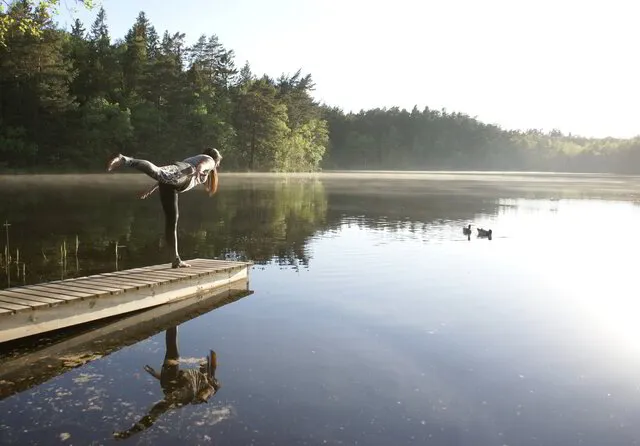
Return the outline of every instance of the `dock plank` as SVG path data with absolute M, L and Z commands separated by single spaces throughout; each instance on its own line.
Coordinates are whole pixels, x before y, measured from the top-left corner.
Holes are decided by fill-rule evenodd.
M 136 274 L 121 274 L 113 273 L 113 276 L 109 276 L 115 280 L 131 280 L 135 281 L 144 282 L 150 285 L 156 285 L 163 282 L 166 280 L 176 279 L 172 275 L 171 277 L 164 275 L 157 275 L 148 273 L 144 273 L 144 275 Z
M 150 286 L 158 284 L 157 280 L 148 279 L 144 279 L 140 277 L 130 276 L 122 276 L 116 273 L 104 273 L 97 277 L 117 280 L 120 278 L 128 278 L 125 280 L 129 280 L 142 284 L 150 285 Z M 128 277 L 132 277 L 130 280 Z
M 27 305 L 16 304 L 8 302 L 0 301 L 0 308 L 17 311 L 20 310 L 31 310 L 32 308 L 31 306 Z
M 118 281 L 99 278 L 94 278 L 75 282 L 73 283 L 79 286 L 83 286 L 89 288 L 90 286 L 94 286 L 101 289 L 112 292 L 119 292 L 131 288 L 138 288 L 141 286 L 147 284 L 135 283 L 132 281 L 126 280 L 122 280 Z
M 222 267 L 216 266 L 209 267 L 203 266 L 194 266 L 187 268 L 179 268 L 167 270 L 149 272 L 152 273 L 160 273 L 158 272 L 166 273 L 189 274 L 196 274 L 209 273 L 213 271 L 220 271 L 227 270 L 233 268 L 233 266 Z
M 30 301 L 41 302 L 47 304 L 55 304 L 60 303 L 65 301 L 62 299 L 58 299 L 40 296 L 24 293 L 4 290 L 0 292 L 0 297 L 3 296 L 18 298 Z
M 218 260 L 199 259 L 195 260 L 190 260 L 185 262 L 192 265 L 192 268 L 171 268 L 170 264 L 157 265 L 129 270 L 131 272 L 140 272 L 147 271 L 149 272 L 161 270 L 172 271 L 184 271 L 193 269 L 196 265 L 201 268 L 205 268 L 209 270 L 214 269 L 222 269 L 239 266 L 238 265 L 245 262 L 237 262 Z
M 14 297 L 6 295 L 0 295 L 0 302 L 5 303 L 9 303 L 21 305 L 26 306 L 33 308 L 40 306 L 48 306 L 48 304 L 43 302 L 39 302 L 25 299 L 18 297 Z
M 123 286 L 114 286 L 117 284 L 111 283 L 106 283 L 93 279 L 91 280 L 74 280 L 66 283 L 65 285 L 76 287 L 81 289 L 81 291 L 86 290 L 97 292 L 119 292 L 123 290 Z
M 147 286 L 150 284 L 148 283 L 136 280 L 132 278 L 121 278 L 113 277 L 115 278 L 101 277 L 97 277 L 86 281 L 88 283 L 96 283 L 101 285 L 101 286 L 119 289 L 122 285 L 126 285 L 136 287 Z
M 191 268 L 171 268 L 173 269 L 157 270 L 151 270 L 139 273 L 141 276 L 145 276 L 146 274 L 163 275 L 176 275 L 178 276 L 186 274 L 195 274 L 189 271 Z M 213 269 L 209 269 L 210 272 L 214 271 Z
M 118 288 L 124 285 L 139 286 L 148 285 L 148 283 L 131 278 L 125 277 L 111 277 L 97 276 L 90 279 L 85 280 L 91 283 L 95 282 L 96 283 L 102 284 L 107 287 L 113 287 Z
M 36 296 L 46 297 L 50 298 L 63 300 L 67 301 L 68 300 L 72 300 L 77 298 L 76 296 L 72 296 L 62 293 L 38 290 L 36 289 L 24 287 L 13 287 L 3 291 L 19 292 Z
M 143 277 L 155 278 L 159 280 L 172 280 L 186 278 L 196 275 L 195 274 L 179 273 L 173 273 L 162 271 L 160 272 L 146 272 Z
M 113 291 L 117 291 L 121 288 L 115 288 L 105 287 L 91 281 L 87 281 L 86 283 L 75 281 L 71 281 L 62 283 L 57 282 L 46 284 L 48 285 L 55 286 L 53 285 L 63 286 L 67 289 L 72 290 L 78 293 L 91 293 L 88 295 L 93 295 L 97 293 L 109 293 Z
M 194 272 L 200 273 L 205 272 L 220 270 L 223 270 L 228 269 L 233 267 L 231 266 L 227 266 L 229 267 L 222 268 L 215 266 L 210 268 L 203 265 L 194 265 L 194 266 L 187 268 L 183 269 L 183 271 Z
M 93 296 L 99 293 L 83 292 L 71 287 L 62 285 L 58 285 L 53 283 L 46 283 L 39 285 L 29 285 L 28 288 L 37 290 L 54 292 L 57 290 L 62 293 L 79 298 Z M 103 293 L 102 292 L 99 294 L 104 294 L 107 292 Z
M 196 265 L 200 265 L 210 267 L 225 267 L 237 265 L 238 262 L 229 261 L 225 260 L 219 260 L 211 259 L 213 260 L 199 259 L 187 262 L 193 266 Z

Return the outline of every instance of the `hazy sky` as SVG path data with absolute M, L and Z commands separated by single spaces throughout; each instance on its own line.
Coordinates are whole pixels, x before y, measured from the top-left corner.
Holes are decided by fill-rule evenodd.
M 414 105 L 463 112 L 506 128 L 555 128 L 581 135 L 627 137 L 640 134 L 640 61 L 638 54 L 640 31 L 637 20 L 640 4 L 634 0 L 386 0 L 188 0 L 176 1 L 140 0 L 102 0 L 112 38 L 122 38 L 142 9 L 159 32 L 185 32 L 189 43 L 203 34 L 216 34 L 226 47 L 235 51 L 238 67 L 248 59 L 255 73 L 276 76 L 282 73 L 293 73 L 299 68 L 311 74 L 317 85 L 315 98 L 348 110 L 397 106 L 411 109 Z M 73 17 L 78 16 L 89 27 L 95 15 L 80 9 L 75 14 L 64 6 L 74 7 L 74 0 L 64 0 L 58 23 L 70 26 Z

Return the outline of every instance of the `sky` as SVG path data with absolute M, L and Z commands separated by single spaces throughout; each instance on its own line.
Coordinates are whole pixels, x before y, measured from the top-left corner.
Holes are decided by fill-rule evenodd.
M 462 112 L 507 129 L 559 129 L 563 132 L 592 137 L 632 137 L 640 134 L 640 116 L 635 114 L 640 103 L 640 59 L 638 53 L 640 30 L 636 23 L 640 4 L 634 0 L 294 0 L 101 0 L 98 4 L 104 6 L 112 39 L 122 38 L 143 10 L 158 32 L 184 32 L 189 43 L 201 36 L 216 34 L 226 48 L 234 50 L 238 68 L 248 61 L 254 74 L 276 76 L 295 73 L 298 69 L 311 74 L 316 86 L 314 96 L 318 100 L 347 111 L 384 107 L 445 109 Z M 62 0 L 57 23 L 68 28 L 77 16 L 89 29 L 97 11 L 86 11 L 73 0 Z

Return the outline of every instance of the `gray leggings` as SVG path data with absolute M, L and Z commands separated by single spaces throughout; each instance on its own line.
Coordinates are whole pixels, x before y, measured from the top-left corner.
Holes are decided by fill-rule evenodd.
M 178 190 L 182 189 L 189 181 L 194 168 L 189 164 L 182 162 L 176 162 L 172 164 L 159 167 L 147 160 L 128 158 L 125 164 L 142 172 L 154 179 L 160 184 L 164 184 L 172 186 Z

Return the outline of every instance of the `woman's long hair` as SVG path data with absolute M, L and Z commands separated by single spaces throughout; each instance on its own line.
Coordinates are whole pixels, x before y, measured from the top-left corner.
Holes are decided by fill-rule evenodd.
M 222 157 L 218 150 L 214 148 L 208 148 L 203 151 L 203 154 L 207 155 L 213 158 L 216 164 L 216 166 L 210 173 L 206 183 L 206 189 L 210 196 L 216 193 L 218 188 L 218 181 L 217 166 L 221 163 Z
M 214 168 L 209 174 L 206 184 L 206 189 L 210 196 L 216 193 L 218 188 L 218 179 L 217 168 Z

